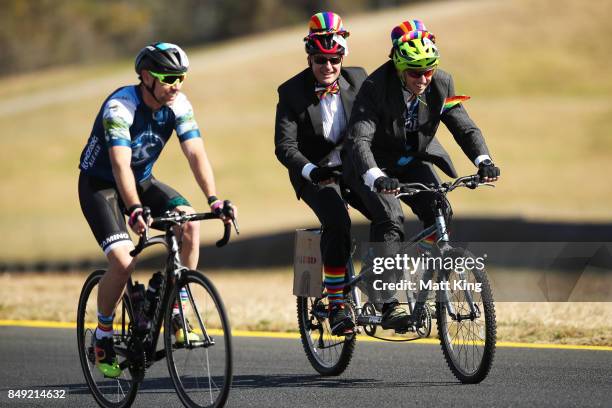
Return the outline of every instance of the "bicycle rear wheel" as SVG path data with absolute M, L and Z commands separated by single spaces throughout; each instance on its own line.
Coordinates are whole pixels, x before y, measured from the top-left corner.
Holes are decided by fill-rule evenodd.
M 170 298 L 164 324 L 164 341 L 169 371 L 177 393 L 182 402 L 188 407 L 220 407 L 225 405 L 232 382 L 232 353 L 231 330 L 222 300 L 215 288 L 208 278 L 196 271 L 189 271 L 183 273 Z M 187 326 L 197 335 L 198 340 L 191 340 L 189 335 L 181 334 L 189 340 L 178 343 L 176 339 L 177 329 L 182 331 L 181 323 L 173 325 L 173 307 L 176 300 L 182 298 L 179 294 L 181 288 L 186 288 L 187 298 L 183 297 L 180 301 Z
M 302 344 L 307 357 L 313 368 L 323 376 L 335 376 L 343 373 L 350 363 L 355 346 L 356 339 L 354 335 L 344 337 L 332 335 L 328 317 L 328 304 L 326 298 L 297 297 L 297 315 Z M 347 306 L 352 312 L 350 298 L 347 298 Z
M 126 295 L 121 300 L 117 309 L 114 327 L 114 342 L 122 372 L 118 378 L 106 378 L 95 366 L 94 337 L 94 331 L 97 326 L 97 297 L 99 281 L 106 271 L 98 270 L 90 275 L 85 282 L 80 295 L 77 316 L 77 341 L 81 366 L 88 386 L 97 402 L 103 407 L 114 408 L 129 407 L 133 402 L 138 391 L 139 383 L 134 377 L 133 366 L 129 364 L 126 357 L 128 345 L 132 339 L 130 323 L 131 319 L 131 312 Z
M 438 332 L 444 357 L 449 367 L 457 379 L 464 383 L 479 383 L 487 376 L 492 366 L 495 351 L 496 339 L 496 326 L 495 311 L 492 292 L 484 269 L 470 268 L 460 268 L 456 265 L 465 265 L 459 259 L 476 259 L 469 251 L 459 248 L 454 248 L 444 255 L 445 259 L 452 258 L 455 268 L 445 269 L 438 277 L 438 281 L 448 281 L 447 300 L 438 299 L 436 309 Z M 473 310 L 470 306 L 470 301 L 474 305 Z

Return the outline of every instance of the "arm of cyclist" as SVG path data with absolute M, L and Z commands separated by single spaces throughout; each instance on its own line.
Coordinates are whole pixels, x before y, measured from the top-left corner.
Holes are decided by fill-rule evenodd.
M 213 171 L 204 146 L 202 138 L 191 138 L 181 143 L 181 147 L 184 154 L 188 161 L 193 174 L 200 188 L 206 197 L 210 206 L 212 211 L 217 214 L 226 224 L 231 221 L 222 210 L 224 205 L 222 200 L 219 200 L 216 196 L 216 188 Z M 237 209 L 233 204 L 229 204 L 232 208 L 235 218 L 237 215 Z
M 142 215 L 142 208 L 136 188 L 136 184 L 133 172 L 130 165 L 132 152 L 130 146 L 112 146 L 109 150 L 109 154 L 114 177 L 118 190 L 125 205 L 128 210 L 128 223 L 131 229 L 138 235 L 142 235 L 146 229 L 146 225 Z
M 375 89 L 371 80 L 365 80 L 355 100 L 351 115 L 344 149 L 348 157 L 355 167 L 357 173 L 365 177 L 365 173 L 372 169 L 379 169 L 372 152 L 372 144 L 376 133 L 379 120 L 379 116 L 378 109 L 375 102 Z
M 399 181 L 395 178 L 390 178 L 378 167 L 371 148 L 376 133 L 380 115 L 375 100 L 377 99 L 376 90 L 372 81 L 366 80 L 358 93 L 352 113 L 345 150 L 350 161 L 354 164 L 355 168 L 362 178 L 364 182 L 371 190 L 386 194 L 395 194 L 399 192 Z
M 297 138 L 298 130 L 298 124 L 294 110 L 291 106 L 291 96 L 287 95 L 288 91 L 285 87 L 279 87 L 279 100 L 276 111 L 275 128 L 275 153 L 278 159 L 287 169 L 296 174 L 300 174 L 305 179 L 314 184 L 320 184 L 325 185 L 334 182 L 337 176 L 331 169 L 324 167 L 319 167 L 309 161 L 299 149 Z
M 441 119 L 463 151 L 478 168 L 478 174 L 481 178 L 481 182 L 493 182 L 497 180 L 500 174 L 499 168 L 494 165 L 491 159 L 490 154 L 483 136 L 480 130 L 469 116 L 463 104 L 458 104 L 441 115 Z M 447 96 L 455 96 L 454 84 L 450 75 L 446 78 L 447 84 Z

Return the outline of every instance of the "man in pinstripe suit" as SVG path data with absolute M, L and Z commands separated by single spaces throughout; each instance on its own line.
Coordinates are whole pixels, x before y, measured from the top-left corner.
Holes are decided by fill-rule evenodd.
M 371 215 L 370 241 L 375 242 L 400 242 L 404 240 L 404 216 L 399 201 L 392 195 L 399 192 L 399 182 L 441 183 L 433 168 L 434 164 L 450 177 L 458 176 L 447 153 L 435 137 L 440 121 L 444 123 L 464 152 L 477 168 L 482 181 L 493 182 L 499 177 L 499 169 L 493 163 L 481 132 L 468 115 L 461 102 L 469 97 L 455 95 L 452 77 L 438 68 L 439 55 L 433 34 L 428 32 L 421 20 L 408 20 L 392 29 L 392 48 L 389 61 L 382 65 L 365 80 L 355 101 L 351 115 L 347 139 L 343 151 L 343 174 L 349 186 L 362 200 Z M 432 206 L 432 195 L 423 193 L 403 200 L 427 227 L 435 222 Z M 393 299 L 381 299 L 388 304 L 393 304 Z M 383 306 L 383 317 L 386 311 Z

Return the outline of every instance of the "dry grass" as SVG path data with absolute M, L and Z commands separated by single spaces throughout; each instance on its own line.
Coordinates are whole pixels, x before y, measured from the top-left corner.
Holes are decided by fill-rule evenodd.
M 611 187 L 596 176 L 612 173 L 612 97 L 612 86 L 610 42 L 612 27 L 606 19 L 612 12 L 612 2 L 600 0 L 586 2 L 542 0 L 482 1 L 484 0 L 423 3 L 366 15 L 345 15 L 345 21 L 352 31 L 349 64 L 365 66 L 370 72 L 387 59 L 389 29 L 403 19 L 419 15 L 438 36 L 444 68 L 454 73 L 457 91 L 473 96 L 467 109 L 483 130 L 495 160 L 502 166 L 503 179 L 495 191 L 464 192 L 454 195 L 453 202 L 457 215 L 513 215 L 570 220 L 610 220 Z M 5 154 L 0 161 L 0 235 L 12 237 L 0 246 L 0 259 L 33 260 L 101 256 L 80 211 L 76 193 L 77 161 L 101 101 L 115 88 L 134 81 L 130 60 L 101 67 L 72 67 L 21 76 L 2 88 L 0 106 L 3 130 L 0 149 Z M 206 49 L 189 49 L 193 68 L 184 89 L 194 105 L 214 167 L 221 197 L 231 197 L 240 207 L 243 236 L 317 223 L 309 210 L 296 202 L 284 169 L 273 156 L 273 126 L 278 85 L 306 66 L 301 42 L 304 26 L 299 27 L 239 40 Z M 156 169 L 156 175 L 177 188 L 201 209 L 206 204 L 191 176 L 176 141 L 170 142 Z M 474 171 L 445 130 L 440 133 L 461 174 Z M 219 231 L 207 226 L 202 238 L 212 240 Z M 274 208 L 274 220 L 269 219 L 270 208 Z M 260 44 L 275 44 L 267 49 Z
M 511 341 L 612 346 L 612 303 L 519 303 L 497 302 L 498 341 Z M 219 290 L 227 308 L 233 329 L 285 331 L 297 331 L 295 298 L 292 294 L 292 273 L 287 270 L 263 271 L 257 270 L 245 272 L 228 272 L 214 271 L 208 274 Z M 86 276 L 82 274 L 27 274 L 0 274 L 0 319 L 43 320 L 74 322 L 80 290 Z M 147 281 L 148 273 L 135 276 L 141 281 Z
M 496 307 L 498 340 L 503 341 L 514 341 L 534 343 L 553 343 L 612 346 L 612 303 L 604 303 L 576 302 L 570 303 L 552 302 L 548 303 L 540 302 L 497 302 Z

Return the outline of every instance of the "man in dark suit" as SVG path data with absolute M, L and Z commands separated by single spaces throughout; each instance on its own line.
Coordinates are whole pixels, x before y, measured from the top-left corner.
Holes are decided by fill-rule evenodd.
M 330 325 L 334 334 L 340 335 L 352 332 L 354 323 L 344 307 L 343 289 L 347 262 L 350 256 L 350 234 L 351 222 L 345 200 L 355 208 L 365 211 L 357 198 L 346 193 L 339 179 L 341 165 L 340 152 L 354 99 L 366 75 L 365 69 L 356 67 L 346 68 L 342 66 L 343 58 L 349 52 L 346 38 L 350 33 L 343 28 L 341 17 L 331 12 L 322 12 L 312 16 L 309 23 L 309 35 L 304 39 L 309 67 L 278 87 L 279 101 L 277 106 L 275 136 L 275 152 L 279 161 L 288 169 L 290 180 L 298 198 L 303 200 L 315 213 L 322 225 L 321 250 L 325 276 L 324 283 L 328 297 L 330 312 Z
M 404 217 L 399 201 L 392 195 L 399 191 L 399 182 L 418 182 L 439 184 L 440 180 L 432 168 L 434 164 L 450 177 L 458 176 L 447 153 L 435 137 L 440 121 L 444 123 L 469 159 L 478 167 L 478 173 L 483 181 L 496 181 L 500 171 L 493 163 L 481 132 L 471 119 L 460 102 L 468 97 L 455 95 L 452 76 L 438 68 L 439 54 L 433 34 L 428 31 L 420 19 L 402 22 L 392 30 L 391 60 L 385 63 L 369 76 L 363 84 L 354 104 L 343 154 L 344 176 L 351 189 L 360 196 L 371 216 L 370 241 L 375 242 L 400 242 L 404 240 Z M 427 227 L 435 222 L 431 195 L 423 193 L 403 200 Z M 387 304 L 394 304 L 393 299 L 386 299 Z

